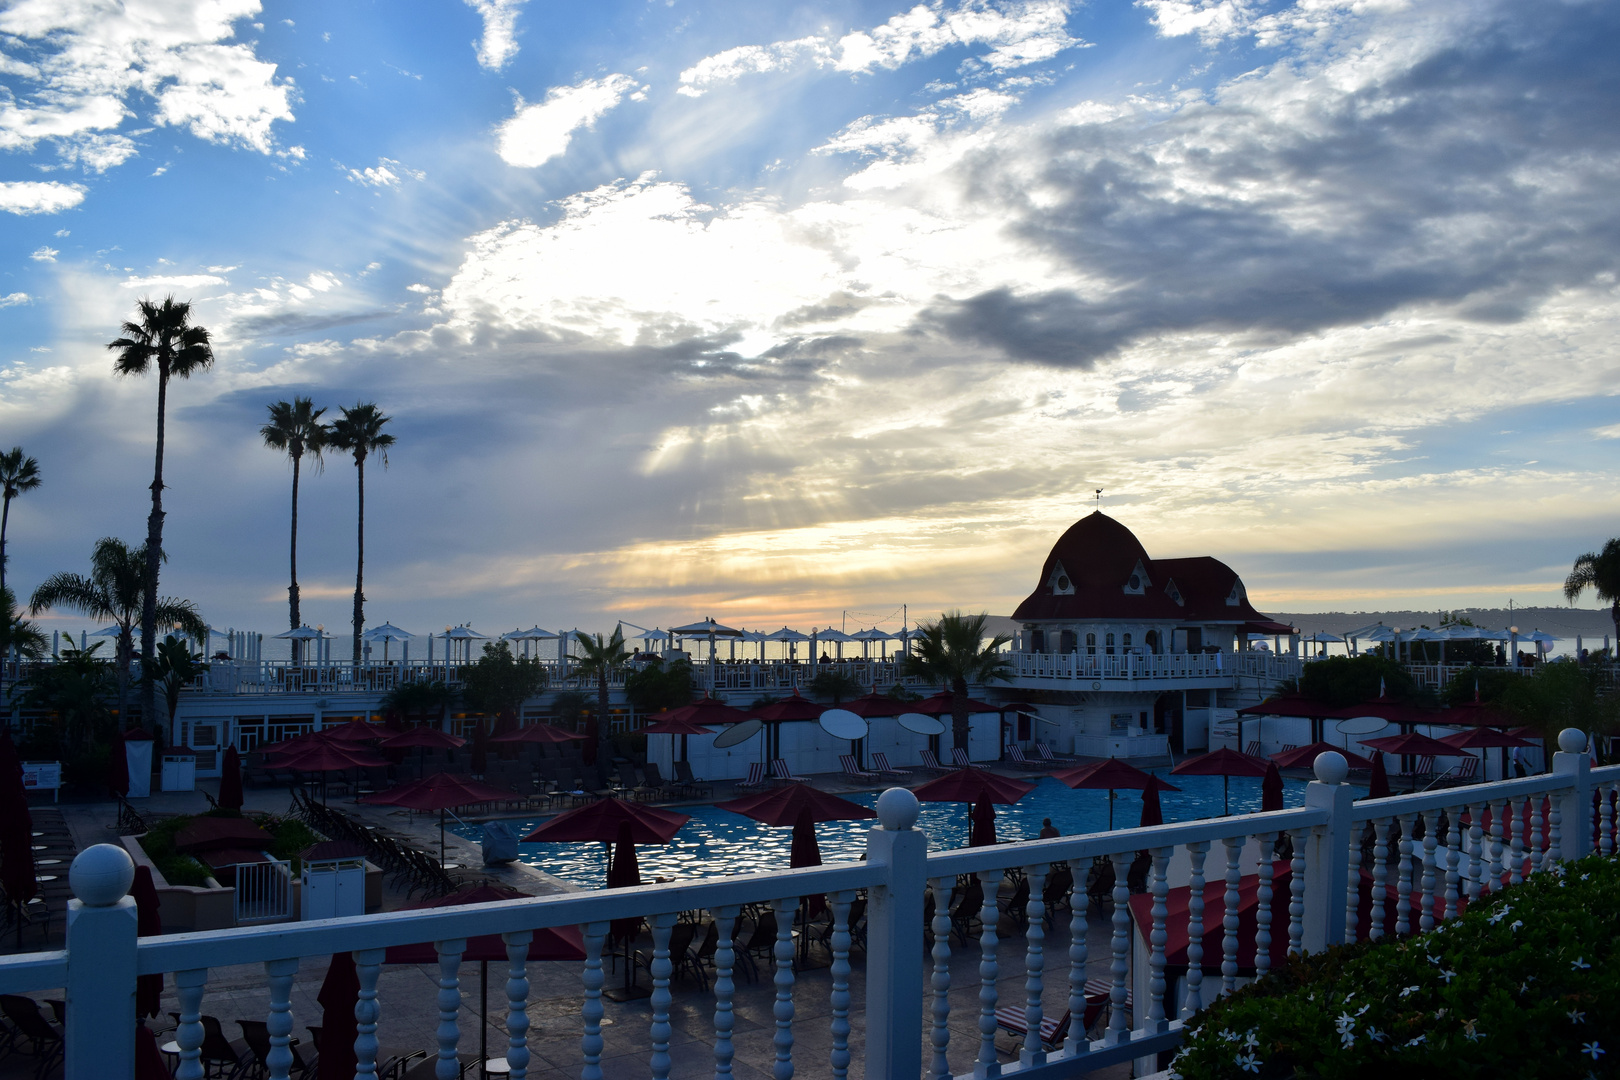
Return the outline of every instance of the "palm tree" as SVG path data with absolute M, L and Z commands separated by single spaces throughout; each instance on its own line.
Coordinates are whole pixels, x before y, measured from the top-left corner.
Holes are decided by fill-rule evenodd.
M 308 453 L 318 471 L 323 463 L 322 455 L 329 433 L 328 427 L 319 420 L 326 410 L 314 408 L 311 398 L 295 397 L 293 402 L 279 401 L 268 406 L 270 421 L 259 429 L 266 446 L 287 454 L 291 461 L 293 473 L 291 515 L 289 608 L 290 612 L 290 629 L 296 630 L 302 625 L 297 570 L 298 506 L 301 463 L 302 456 Z M 298 662 L 301 642 L 293 640 L 293 661 Z
M 995 635 L 985 647 L 987 613 L 969 616 L 959 611 L 945 614 L 935 623 L 920 627 L 914 650 L 905 657 L 903 674 L 922 678 L 932 684 L 947 683 L 952 691 L 953 746 L 965 749 L 968 745 L 969 729 L 968 684 L 1009 678 L 1011 660 L 996 650 L 1011 641 L 1011 635 Z
M 42 481 L 37 460 L 31 456 L 25 457 L 22 447 L 17 446 L 0 455 L 0 486 L 3 490 L 3 508 L 0 512 L 0 589 L 5 588 L 5 574 L 7 566 L 6 539 L 10 502 L 21 493 L 38 488 Z
M 4 661 L 15 655 L 20 658 L 35 659 L 43 657 L 49 646 L 44 634 L 37 625 L 22 618 L 16 607 L 15 595 L 9 587 L 0 586 L 0 691 L 4 689 Z M 0 692 L 0 707 L 9 716 L 9 703 L 3 692 Z
M 171 377 L 185 378 L 212 365 L 214 358 L 207 329 L 190 324 L 191 302 L 176 302 L 171 295 L 158 304 L 146 298 L 137 303 L 139 322 L 126 321 L 121 328 L 123 335 L 106 346 L 117 353 L 113 366 L 117 375 L 143 375 L 155 365 L 158 375 L 157 429 L 154 477 L 151 487 L 152 508 L 148 520 L 143 604 L 140 617 L 142 654 L 148 658 L 154 656 L 157 636 L 159 567 L 162 557 L 163 508 L 162 503 L 167 383 Z M 156 687 L 148 682 L 144 713 L 147 717 L 156 717 Z
M 164 695 L 171 732 L 182 690 L 199 676 L 210 669 L 201 652 L 194 652 L 189 643 L 171 634 L 158 644 L 155 660 L 145 665 L 144 677 L 157 683 Z
M 357 467 L 358 491 L 357 573 L 353 613 L 353 663 L 358 665 L 361 658 L 361 636 L 363 628 L 364 502 L 364 471 L 366 456 L 376 453 L 387 468 L 387 449 L 395 443 L 394 435 L 382 433 L 382 429 L 392 418 L 383 414 L 374 403 L 359 403 L 354 407 L 341 409 L 341 416 L 332 423 L 326 444 L 337 450 L 352 453 Z
M 1616 629 L 1617 640 L 1620 640 L 1620 538 L 1610 538 L 1600 552 L 1583 554 L 1576 559 L 1563 587 L 1565 598 L 1572 603 L 1589 587 L 1593 589 L 1598 599 L 1611 602 L 1611 617 Z
M 65 608 L 98 620 L 111 620 L 118 626 L 115 659 L 120 726 L 127 727 L 130 669 L 133 656 L 133 628 L 138 618 L 143 620 L 149 594 L 146 588 L 148 559 L 145 547 L 132 549 L 120 539 L 108 537 L 98 541 L 92 555 L 90 575 L 61 572 L 43 581 L 30 598 L 30 613 L 35 615 L 47 608 Z M 207 639 L 207 626 L 191 601 L 163 598 L 151 604 L 155 624 L 178 629 L 197 641 Z M 155 705 L 144 713 L 148 722 L 156 724 Z M 155 701 L 156 683 L 147 680 L 149 691 Z
M 575 637 L 584 655 L 576 659 L 575 668 L 581 677 L 586 679 L 595 678 L 597 685 L 597 729 L 596 762 L 599 769 L 604 768 L 608 758 L 610 702 L 609 687 L 610 676 L 623 668 L 631 657 L 625 648 L 622 626 L 616 626 L 612 635 L 605 639 L 600 633 L 593 635 L 576 630 Z

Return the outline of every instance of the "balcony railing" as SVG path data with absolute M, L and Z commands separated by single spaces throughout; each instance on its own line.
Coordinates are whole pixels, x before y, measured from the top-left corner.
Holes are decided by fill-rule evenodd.
M 1179 680 L 1212 680 L 1251 677 L 1274 681 L 1299 677 L 1300 659 L 1258 651 L 1243 651 L 1234 653 L 1111 654 L 1103 653 L 1013 653 L 1014 677 L 1020 680 L 1051 681 L 1056 684 L 1082 684 L 1086 682 L 1171 682 Z
M 0 959 L 0 993 L 66 988 L 66 1078 L 72 1080 L 133 1075 L 133 1035 L 127 1018 L 138 974 L 171 973 L 179 996 L 179 1080 L 202 1078 L 203 1011 L 211 969 L 243 964 L 265 966 L 270 1078 L 289 1075 L 293 980 L 301 959 L 353 951 L 359 974 L 357 1076 L 372 1076 L 378 1052 L 379 974 L 387 946 L 434 940 L 438 957 L 438 1076 L 456 1076 L 462 1039 L 460 965 L 468 937 L 501 933 L 506 943 L 510 1076 L 527 1076 L 527 944 L 539 928 L 582 924 L 586 956 L 581 972 L 579 1076 L 602 1077 L 604 950 L 611 920 L 642 916 L 652 928 L 652 990 L 645 1048 L 650 1076 L 668 1077 L 678 1055 L 712 1056 L 717 1076 L 731 1072 L 735 970 L 730 931 L 745 904 L 764 904 L 775 912 L 773 1073 L 891 1078 L 951 1076 L 952 1002 L 950 897 L 960 875 L 976 877 L 983 890 L 982 928 L 970 948 L 979 957 L 973 1078 L 1007 1074 L 1069 1076 L 1175 1047 L 1188 1017 L 1239 984 L 1239 896 L 1247 855 L 1287 873 L 1259 873 L 1253 964 L 1256 978 L 1269 971 L 1272 935 L 1282 935 L 1290 953 L 1315 951 L 1356 936 L 1378 937 L 1426 929 L 1483 895 L 1593 849 L 1614 852 L 1620 765 L 1591 770 L 1580 732 L 1565 731 L 1551 774 L 1356 804 L 1339 755 L 1323 754 L 1302 807 L 1290 810 L 928 854 L 913 795 L 899 788 L 885 793 L 861 863 L 275 926 L 137 939 L 134 901 L 124 895 L 132 872 L 122 850 L 98 845 L 75 860 L 66 950 Z M 671 934 L 679 912 L 706 907 L 718 922 L 711 1044 L 671 1046 Z M 831 911 L 830 1020 L 831 1047 L 823 1061 L 797 1059 L 793 915 L 803 895 L 826 893 Z M 1104 860 L 1114 869 L 1107 991 L 1112 1007 L 1102 1039 L 1085 1035 L 1089 870 Z M 850 1047 L 850 910 L 858 890 L 868 891 L 864 1052 Z M 1028 1029 L 1015 1062 L 1001 1062 L 996 1045 L 1001 965 L 1021 966 L 1023 992 L 1015 1002 Z M 1067 956 L 1046 953 L 1046 876 L 1065 867 L 1073 876 Z M 1165 946 L 1171 880 L 1188 885 L 1186 977 L 1168 979 Z M 998 937 L 1000 886 L 1009 870 L 1025 877 L 1027 929 L 1006 948 Z M 1377 897 L 1394 885 L 1400 898 L 1393 926 L 1382 902 L 1373 906 L 1369 930 L 1360 932 L 1359 885 L 1368 862 Z M 1148 851 L 1150 912 L 1133 931 L 1128 881 L 1131 864 Z M 1067 1042 L 1048 1051 L 1039 1039 L 1040 1019 L 1066 1011 L 1071 1020 Z M 1205 885 L 1225 882 L 1221 923 L 1204 924 Z M 921 923 L 926 890 L 935 900 L 929 956 Z M 1273 925 L 1273 882 L 1287 891 L 1286 914 Z M 1375 835 L 1369 859 L 1362 840 L 1369 822 Z

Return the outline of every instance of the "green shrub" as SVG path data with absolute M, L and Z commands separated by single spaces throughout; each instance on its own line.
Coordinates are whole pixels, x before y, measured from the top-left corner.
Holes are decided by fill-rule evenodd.
M 176 834 L 194 819 L 192 815 L 181 815 L 166 819 L 152 826 L 148 832 L 139 837 L 143 849 L 161 875 L 170 885 L 205 886 L 212 872 L 195 858 L 175 851 Z
M 1185 1080 L 1276 1078 L 1343 1080 L 1350 1078 L 1571 1078 L 1620 1076 L 1620 951 L 1614 942 L 1620 922 L 1620 861 L 1595 855 L 1503 890 L 1427 934 L 1348 946 L 1289 961 L 1269 977 L 1216 1002 L 1196 1016 L 1171 1071 Z

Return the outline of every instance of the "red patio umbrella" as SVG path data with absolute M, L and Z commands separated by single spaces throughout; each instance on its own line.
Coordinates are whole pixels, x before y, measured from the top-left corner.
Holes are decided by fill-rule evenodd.
M 1284 807 L 1284 786 L 1278 765 L 1274 761 L 1267 764 L 1266 770 L 1262 783 L 1262 812 L 1281 811 Z
M 1162 809 L 1157 787 L 1144 788 L 1142 812 L 1139 827 L 1150 827 L 1159 826 L 1164 824 Z
M 1319 741 L 1308 745 L 1270 755 L 1271 760 L 1282 768 L 1311 768 L 1320 753 L 1331 751 L 1342 755 L 1351 769 L 1372 769 L 1372 763 L 1369 759 L 1350 751 L 1346 748 L 1323 741 Z
M 1229 816 L 1229 780 L 1231 776 L 1260 777 L 1266 775 L 1267 763 L 1261 760 L 1223 747 L 1212 752 L 1185 759 L 1172 768 L 1172 774 L 1189 775 L 1221 775 L 1223 779 L 1223 811 Z
M 520 799 L 518 794 L 453 774 L 438 773 L 421 779 L 396 786 L 385 791 L 362 797 L 360 801 L 368 804 L 389 805 L 429 812 L 438 811 L 440 816 L 441 852 L 441 865 L 444 861 L 445 811 L 453 807 Z
M 972 803 L 970 815 L 969 847 L 996 843 L 993 804 L 1011 805 L 1036 788 L 1035 784 L 998 775 L 987 770 L 967 768 L 953 771 L 917 787 L 913 792 L 919 801 Z
M 217 802 L 221 808 L 240 811 L 244 801 L 243 784 L 240 756 L 234 744 L 226 748 L 223 760 L 219 791 Z
M 20 909 L 16 912 L 17 944 L 20 949 L 22 920 L 20 908 L 38 892 L 32 846 L 32 827 L 20 762 L 9 732 L 0 727 L 0 883 L 11 903 Z
M 323 728 L 320 734 L 329 740 L 348 743 L 353 742 L 360 743 L 372 741 L 386 737 L 389 733 L 387 728 L 358 719 L 353 719 L 343 724 L 328 728 Z
M 357 1034 L 355 1007 L 360 989 L 358 976 L 351 952 L 343 952 L 332 955 L 328 970 L 316 998 L 323 1010 L 320 1044 L 316 1049 L 318 1053 L 317 1080 L 353 1080 L 358 1065 L 354 1044 Z
M 127 752 L 123 730 L 116 730 L 112 738 L 108 768 L 108 788 L 119 796 L 127 796 L 129 789 L 129 776 Z
M 388 736 L 379 743 L 379 748 L 385 750 L 406 750 L 416 747 L 419 751 L 419 779 L 425 774 L 425 750 L 429 748 L 444 749 L 454 749 L 465 745 L 465 739 L 433 727 L 422 726 Z
M 1500 760 L 1502 779 L 1508 778 L 1507 759 L 1507 749 L 1511 747 L 1533 747 L 1538 744 L 1507 732 L 1494 730 L 1488 726 L 1481 726 L 1443 737 L 1439 741 L 1461 749 L 1484 749 L 1496 747 L 1501 749 Z
M 137 937 L 155 936 L 162 934 L 162 923 L 159 909 L 160 903 L 150 867 L 145 864 L 136 867 L 129 895 L 135 900 L 137 911 Z M 158 1016 L 161 1009 L 162 973 L 137 976 L 136 1001 L 137 1018 Z
M 901 715 L 912 710 L 910 702 L 901 701 L 889 695 L 873 692 L 839 706 L 864 718 L 892 717 Z
M 1431 737 L 1413 732 L 1400 735 L 1361 740 L 1362 745 L 1378 751 L 1400 755 L 1443 756 L 1450 757 L 1469 756 L 1466 752 Z M 1413 775 L 1412 790 L 1416 791 L 1416 776 Z
M 312 740 L 287 750 L 267 755 L 266 764 L 274 768 L 285 768 L 303 772 L 323 772 L 342 771 L 350 768 L 381 767 L 388 765 L 386 760 L 368 749 L 324 740 Z
M 546 723 L 535 723 L 489 737 L 489 742 L 502 744 L 519 743 L 554 744 L 575 741 L 582 741 L 587 737 L 582 734 L 566 731 Z
M 828 707 L 812 701 L 801 696 L 796 687 L 789 696 L 766 705 L 749 710 L 749 715 L 768 723 L 792 721 L 816 721 Z
M 815 788 L 807 784 L 791 784 L 717 804 L 716 808 L 746 816 L 770 826 L 793 826 L 807 813 L 811 822 L 876 818 L 876 812 L 869 808 Z
M 654 716 L 655 722 L 641 729 L 642 733 L 649 735 L 658 734 L 677 735 L 681 736 L 680 747 L 680 757 L 676 760 L 687 761 L 687 740 L 690 735 L 699 735 L 714 734 L 709 729 L 687 719 L 675 717 L 669 710 L 662 710 Z
M 1107 790 L 1109 794 L 1109 829 L 1112 830 L 1114 790 L 1134 790 L 1179 791 L 1180 789 L 1157 777 L 1117 759 L 1106 759 L 1055 772 L 1052 775 L 1073 789 Z
M 953 710 L 954 692 L 944 691 L 918 702 L 905 703 L 904 712 L 912 712 L 936 717 L 951 714 Z M 991 712 L 999 712 L 1001 707 L 968 698 L 966 704 L 970 713 Z
M 750 718 L 750 713 L 737 709 L 714 697 L 707 695 L 696 702 L 670 710 L 662 719 L 669 720 L 683 720 L 702 725 L 734 724 Z

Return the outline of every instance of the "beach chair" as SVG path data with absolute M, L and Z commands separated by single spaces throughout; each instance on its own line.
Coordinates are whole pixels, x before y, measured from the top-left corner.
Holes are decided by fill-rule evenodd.
M 1050 764 L 1063 764 L 1077 759 L 1067 755 L 1058 755 L 1053 752 L 1049 744 L 1043 740 L 1036 740 L 1034 745 L 1038 756 L 1041 760 Z
M 23 1041 L 28 1043 L 27 1055 L 38 1059 L 34 1072 L 36 1078 L 45 1077 L 61 1060 L 64 1046 L 61 1032 L 48 1021 L 40 1011 L 38 1004 L 32 997 L 0 995 L 0 1009 L 15 1030 L 12 1036 L 13 1044 Z
M 760 762 L 750 762 L 748 774 L 746 779 L 738 782 L 738 786 L 748 788 L 762 787 L 770 781 L 765 764 Z
M 989 769 L 989 766 L 972 762 L 968 757 L 965 748 L 953 748 L 952 753 L 952 760 L 957 768 Z
M 1470 756 L 1462 759 L 1450 769 L 1436 777 L 1429 786 L 1450 786 L 1477 781 L 1480 758 Z
M 1044 763 L 1031 761 L 1026 757 L 1021 747 L 1017 743 L 1007 745 L 1007 759 L 1006 764 L 1014 768 L 1029 771 L 1039 771 L 1043 772 L 1048 769 L 1048 765 Z
M 696 778 L 688 761 L 684 760 L 675 763 L 674 768 L 678 782 L 684 793 L 701 796 L 712 793 L 712 785 L 700 778 Z
M 1244 752 L 1247 756 L 1257 758 L 1264 758 L 1261 741 L 1257 740 L 1253 740 L 1248 743 Z
M 871 756 L 874 769 L 881 775 L 904 776 L 914 770 L 893 767 L 889 762 L 885 752 L 873 752 Z
M 785 759 L 779 758 L 773 758 L 770 764 L 773 779 L 784 781 L 799 782 L 805 782 L 805 778 L 794 775 Z
M 1086 981 L 1083 991 L 1086 1004 L 1083 1019 L 1088 1035 L 1095 1029 L 1110 1005 L 1111 987 L 1109 979 L 1093 978 Z M 1055 1016 L 1043 1016 L 1040 1031 L 1040 1037 L 1043 1047 L 1050 1051 L 1056 1050 L 1067 1040 L 1072 1015 L 1065 1009 Z M 1027 1034 L 1028 1029 L 1025 1023 L 1025 1010 L 1023 1006 L 1008 1006 L 995 1010 L 997 1028 L 1021 1039 Z M 1128 990 L 1125 1007 L 1130 1007 L 1130 995 Z
M 1289 744 L 1285 743 L 1281 745 L 1280 753 L 1286 753 L 1293 750 L 1298 749 L 1298 744 Z
M 941 764 L 932 750 L 924 749 L 918 752 L 923 768 L 931 771 L 942 772 L 954 771 L 954 769 Z
M 845 775 L 861 780 L 865 780 L 877 777 L 880 773 L 862 769 L 855 759 L 853 754 L 840 755 L 840 762 Z

